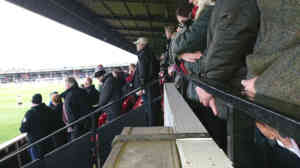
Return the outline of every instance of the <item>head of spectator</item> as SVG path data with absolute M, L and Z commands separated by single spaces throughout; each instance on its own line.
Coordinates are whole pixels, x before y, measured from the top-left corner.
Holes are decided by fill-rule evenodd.
M 133 43 L 136 45 L 137 51 L 141 51 L 142 50 L 147 46 L 149 42 L 147 38 L 143 37 L 139 37 L 141 38 L 137 38 L 139 39 Z
M 184 5 L 186 6 L 183 6 L 177 9 L 176 12 L 176 17 L 178 21 L 180 24 L 184 24 L 188 22 L 190 19 L 191 21 L 191 9 L 189 5 Z
M 188 0 L 189 5 L 190 4 L 194 4 L 192 5 L 196 6 L 198 2 L 198 0 Z
M 53 105 L 56 106 L 60 104 L 62 104 L 62 100 L 59 94 L 54 94 L 56 95 L 53 95 L 51 100 Z
M 165 35 L 168 40 L 172 38 L 173 34 L 177 31 L 176 30 L 175 26 L 171 25 L 166 26 L 164 27 L 165 33 Z
M 104 78 L 104 74 L 105 76 L 106 72 L 103 66 L 97 66 L 95 70 L 94 76 L 101 84 L 103 80 Z
M 50 94 L 50 101 L 49 105 L 51 106 L 52 102 L 52 99 L 54 95 L 58 94 L 58 92 L 56 91 L 52 92 Z
M 32 105 L 35 106 L 42 104 L 42 95 L 38 93 L 38 94 L 33 95 L 32 100 Z
M 75 78 L 73 77 L 69 77 L 65 79 L 65 87 L 67 90 L 75 86 L 79 87 L 78 86 L 78 84 Z
M 93 81 L 92 78 L 88 77 L 87 77 L 84 84 L 84 87 L 87 88 L 93 85 Z
M 136 70 L 136 65 L 134 64 L 130 64 L 129 67 L 129 74 L 134 74 Z

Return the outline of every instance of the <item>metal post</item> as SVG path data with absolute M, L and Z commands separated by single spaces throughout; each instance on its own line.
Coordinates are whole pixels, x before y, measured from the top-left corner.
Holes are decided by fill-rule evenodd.
M 18 167 L 19 166 L 21 168 L 22 166 L 22 162 L 20 154 L 21 153 L 17 154 Z M 19 142 L 18 140 L 15 144 L 16 149 L 18 152 L 19 148 Z
M 146 106 L 145 107 L 146 113 L 147 111 L 148 122 L 148 126 L 153 126 L 154 122 L 152 121 L 154 121 L 152 113 L 152 109 L 151 104 L 152 100 L 150 86 L 147 86 L 146 89 L 146 101 L 144 102 Z

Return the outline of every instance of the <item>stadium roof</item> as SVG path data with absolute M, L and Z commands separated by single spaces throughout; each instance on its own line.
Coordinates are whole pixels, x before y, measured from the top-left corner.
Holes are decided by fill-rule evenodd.
M 28 0 L 6 0 L 8 1 L 40 14 L 83 32 L 121 48 L 128 51 L 133 52 L 135 47 L 132 43 L 137 37 L 142 36 L 150 38 L 152 42 L 152 46 L 156 49 L 160 49 L 162 47 L 161 43 L 163 40 L 163 26 L 170 23 L 174 24 L 176 23 L 175 12 L 177 6 L 186 0 L 104 0 Z

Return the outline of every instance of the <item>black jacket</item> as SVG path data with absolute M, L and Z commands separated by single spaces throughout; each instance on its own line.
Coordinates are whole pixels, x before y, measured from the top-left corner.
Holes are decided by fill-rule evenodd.
M 69 123 L 73 122 L 86 115 L 90 112 L 90 109 L 88 101 L 88 96 L 85 90 L 80 88 L 79 87 L 75 85 L 63 93 L 62 96 L 64 99 L 65 108 L 68 118 L 68 123 Z
M 51 103 L 49 107 L 52 109 L 51 117 L 52 121 L 51 123 L 53 131 L 55 131 L 65 126 L 65 124 L 64 124 L 62 116 L 63 116 L 63 104 L 59 104 L 56 106 L 55 106 Z
M 158 75 L 160 70 L 160 62 L 157 60 L 148 45 L 146 47 L 137 53 L 138 57 L 138 61 L 134 79 L 134 87 L 137 88 L 150 82 L 156 79 L 158 79 Z
M 92 86 L 85 88 L 85 90 L 87 93 L 88 99 L 88 103 L 91 108 L 92 106 L 98 104 L 99 100 L 99 93 L 96 89 L 94 85 L 90 85 Z
M 50 134 L 53 130 L 51 121 L 51 116 L 53 113 L 52 109 L 48 107 L 44 104 L 40 104 L 40 105 L 33 107 L 29 110 L 26 113 L 21 125 L 20 131 L 23 133 L 27 133 L 28 138 L 31 143 L 36 141 Z
M 121 82 L 116 78 L 110 73 L 111 74 L 107 74 L 104 78 L 103 85 L 102 93 L 101 91 L 99 102 L 99 106 L 103 106 L 109 103 L 117 100 L 121 98 L 122 91 L 121 90 L 120 84 Z M 110 121 L 114 119 L 120 115 L 121 111 L 121 102 L 118 102 L 105 109 L 104 112 L 106 112 L 108 117 L 108 121 Z
M 203 57 L 202 64 L 204 71 L 203 76 L 211 79 L 223 82 L 228 82 L 235 87 L 240 86 L 241 79 L 245 78 L 246 72 L 246 65 L 245 60 L 247 55 L 253 52 L 253 50 L 256 40 L 259 28 L 259 23 L 260 17 L 257 5 L 256 0 L 230 0 L 226 1 L 222 0 L 217 0 L 213 11 L 208 29 L 207 44 L 207 49 Z

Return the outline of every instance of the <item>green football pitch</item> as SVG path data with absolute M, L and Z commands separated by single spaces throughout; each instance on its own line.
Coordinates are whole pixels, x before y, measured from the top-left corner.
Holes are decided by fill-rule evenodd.
M 24 115 L 31 105 L 31 98 L 33 94 L 37 93 L 41 93 L 43 97 L 43 102 L 48 104 L 50 99 L 49 94 L 54 91 L 62 92 L 64 89 L 64 82 L 53 82 L 47 83 L 43 82 L 41 83 L 34 83 L 12 84 L 0 84 L 0 144 L 17 136 L 20 135 L 19 128 Z M 22 101 L 23 105 L 18 105 L 18 101 Z

